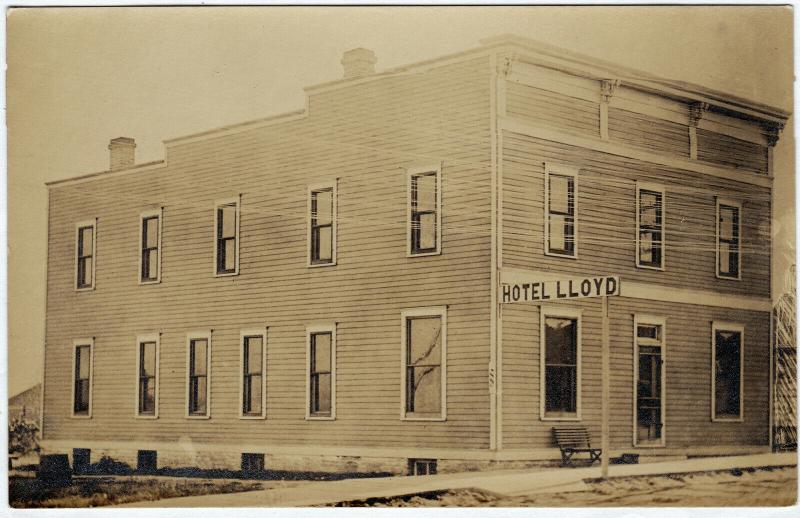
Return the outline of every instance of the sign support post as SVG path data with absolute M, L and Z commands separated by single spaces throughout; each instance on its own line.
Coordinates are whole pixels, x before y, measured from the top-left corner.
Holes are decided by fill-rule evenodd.
M 609 309 L 609 297 L 602 297 L 602 344 L 601 359 L 602 367 L 601 412 L 602 416 L 601 429 L 601 446 L 602 450 L 601 463 L 601 475 L 603 479 L 608 477 L 609 458 L 610 454 L 609 445 L 609 419 L 610 379 L 610 360 L 609 356 L 610 352 Z

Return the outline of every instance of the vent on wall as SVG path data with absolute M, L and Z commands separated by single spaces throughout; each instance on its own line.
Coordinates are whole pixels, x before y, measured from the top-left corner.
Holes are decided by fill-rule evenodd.
M 408 473 L 410 476 L 433 475 L 437 473 L 437 459 L 408 459 Z

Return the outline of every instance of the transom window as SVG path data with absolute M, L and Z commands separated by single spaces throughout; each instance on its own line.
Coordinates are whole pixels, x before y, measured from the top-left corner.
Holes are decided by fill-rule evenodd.
M 575 257 L 577 252 L 576 248 L 576 183 L 577 171 L 566 168 L 554 168 L 548 165 L 546 169 L 546 196 L 545 203 L 546 219 L 545 223 L 546 227 L 545 252 L 549 255 L 554 255 L 570 257 Z
M 740 215 L 741 208 L 740 204 L 717 199 L 717 276 L 723 278 L 740 279 L 740 236 L 741 232 Z
M 160 232 L 161 210 L 153 212 L 145 213 L 141 214 L 140 273 L 140 282 L 145 283 L 156 282 L 160 280 L 160 251 L 161 239 Z
M 310 188 L 309 194 L 309 232 L 309 262 L 311 266 L 322 265 L 330 265 L 335 263 L 336 217 L 336 190 L 334 184 Z
M 95 247 L 95 238 L 96 222 L 92 220 L 77 225 L 76 262 L 76 289 L 80 290 L 85 289 L 90 289 L 94 287 L 94 279 L 95 267 L 94 263 Z
M 403 311 L 404 362 L 403 367 L 404 376 L 403 399 L 404 403 L 403 414 L 404 419 L 445 419 L 445 360 L 446 338 L 445 309 L 437 307 Z
M 234 199 L 222 201 L 217 203 L 215 211 L 216 226 L 215 269 L 217 275 L 232 275 L 238 273 L 239 260 L 238 255 L 239 217 L 239 197 Z
M 241 405 L 241 417 L 263 417 L 265 404 L 265 334 L 263 330 L 256 332 L 243 332 L 242 337 L 242 382 Z
M 308 395 L 307 418 L 333 419 L 335 415 L 335 372 L 336 360 L 335 327 L 331 326 L 322 326 L 308 329 Z
M 712 326 L 713 340 L 712 348 L 713 366 L 712 420 L 732 420 L 737 421 L 743 418 L 742 402 L 743 398 L 743 364 L 744 328 L 741 324 L 719 323 L 715 322 Z
M 409 255 L 439 254 L 441 235 L 441 185 L 440 168 L 437 166 L 429 168 L 417 168 L 409 171 L 409 240 L 408 251 Z
M 543 308 L 541 319 L 542 334 L 541 357 L 541 392 L 542 396 L 541 409 L 541 418 L 563 418 L 574 419 L 579 417 L 580 365 L 580 313 L 566 308 L 560 310 Z
M 210 359 L 210 334 L 205 333 L 188 337 L 188 344 L 187 415 L 191 417 L 209 417 L 209 405 L 210 385 L 209 381 Z
M 647 186 L 637 185 L 637 266 L 646 268 L 663 269 L 664 265 L 664 189 L 657 186 Z

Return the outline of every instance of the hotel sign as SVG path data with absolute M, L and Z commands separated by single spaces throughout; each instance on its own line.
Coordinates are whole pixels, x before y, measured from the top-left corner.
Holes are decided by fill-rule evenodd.
M 618 276 L 604 276 L 600 277 L 585 277 L 542 281 L 520 282 L 512 284 L 502 284 L 501 303 L 553 301 L 568 299 L 616 296 L 620 295 L 620 281 Z

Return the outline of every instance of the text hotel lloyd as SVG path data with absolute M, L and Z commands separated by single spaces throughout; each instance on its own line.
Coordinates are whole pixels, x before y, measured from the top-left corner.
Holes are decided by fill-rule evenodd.
M 131 464 L 237 469 L 254 463 L 273 469 L 406 472 L 409 467 L 445 471 L 550 461 L 559 458 L 552 427 L 580 423 L 600 442 L 601 294 L 610 306 L 610 455 L 633 451 L 645 457 L 769 451 L 770 445 L 770 240 L 773 150 L 789 113 L 699 86 L 660 78 L 514 36 L 501 36 L 455 54 L 376 73 L 374 53 L 359 48 L 343 54 L 344 78 L 306 88 L 307 105 L 301 110 L 165 141 L 165 160 L 136 165 L 132 138 L 111 139 L 109 170 L 49 184 L 46 342 L 43 415 L 43 450 L 95 462 L 105 455 Z M 572 279 L 574 296 L 556 297 L 553 282 Z

